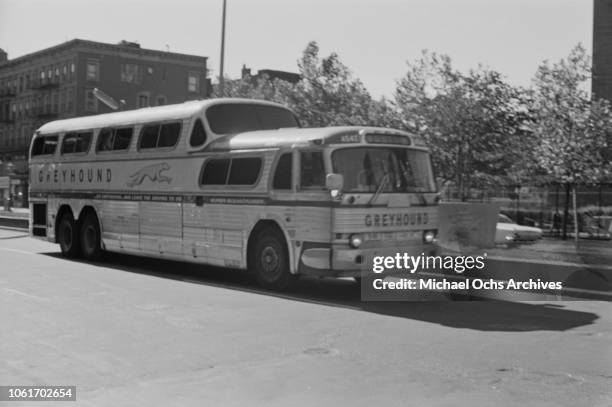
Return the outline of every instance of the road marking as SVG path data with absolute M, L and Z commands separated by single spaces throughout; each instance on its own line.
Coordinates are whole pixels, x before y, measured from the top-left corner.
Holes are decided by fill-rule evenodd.
M 36 254 L 35 252 L 31 252 L 17 249 L 13 249 L 9 248 L 0 247 L 0 250 L 2 250 L 14 252 L 24 254 L 32 255 Z
M 29 237 L 29 234 L 24 234 L 22 235 L 11 236 L 5 237 L 0 237 L 0 240 L 16 239 L 20 238 Z
M 10 288 L 3 288 L 3 291 L 10 293 L 16 294 L 27 298 L 38 300 L 47 300 L 47 298 L 41 297 L 23 292 L 19 290 Z

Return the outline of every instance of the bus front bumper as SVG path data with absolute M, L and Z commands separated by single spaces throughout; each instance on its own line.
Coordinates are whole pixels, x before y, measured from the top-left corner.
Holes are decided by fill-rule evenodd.
M 372 274 L 373 261 L 374 257 L 382 256 L 387 257 L 389 256 L 394 257 L 399 253 L 402 257 L 405 252 L 410 256 L 418 256 L 422 254 L 426 256 L 433 256 L 438 255 L 439 251 L 438 246 L 434 244 L 413 243 L 411 244 L 399 244 L 395 246 L 375 247 L 354 249 L 345 247 L 325 247 L 305 248 L 301 255 L 298 270 L 298 274 L 322 277 L 360 277 L 366 275 Z

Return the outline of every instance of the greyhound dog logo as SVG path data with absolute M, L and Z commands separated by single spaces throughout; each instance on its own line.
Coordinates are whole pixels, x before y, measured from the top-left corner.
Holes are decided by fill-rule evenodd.
M 130 176 L 130 180 L 127 184 L 127 186 L 132 187 L 139 185 L 143 182 L 145 178 L 149 178 L 152 182 L 156 182 L 160 183 L 163 182 L 170 184 L 172 180 L 171 178 L 161 174 L 162 172 L 170 169 L 170 166 L 165 162 L 162 163 L 154 164 L 144 167 L 136 172 Z

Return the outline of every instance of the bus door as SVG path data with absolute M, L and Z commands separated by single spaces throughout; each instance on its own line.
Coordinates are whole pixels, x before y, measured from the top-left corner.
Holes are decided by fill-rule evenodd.
M 331 246 L 331 232 L 332 216 L 331 197 L 325 185 L 326 174 L 323 150 L 301 150 L 297 152 L 297 164 L 299 169 L 297 179 L 297 185 L 295 197 L 296 203 L 296 222 L 299 226 L 299 233 L 295 238 L 301 242 L 301 252 L 308 250 L 313 255 L 308 257 L 311 263 L 306 266 L 321 268 L 329 268 L 329 250 Z

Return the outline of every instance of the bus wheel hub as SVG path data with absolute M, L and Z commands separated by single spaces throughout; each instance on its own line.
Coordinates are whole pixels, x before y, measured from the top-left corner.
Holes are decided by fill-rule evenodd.
M 263 267 L 266 271 L 271 272 L 276 270 L 278 266 L 278 257 L 275 250 L 271 247 L 267 247 L 263 250 L 262 257 L 262 263 Z

